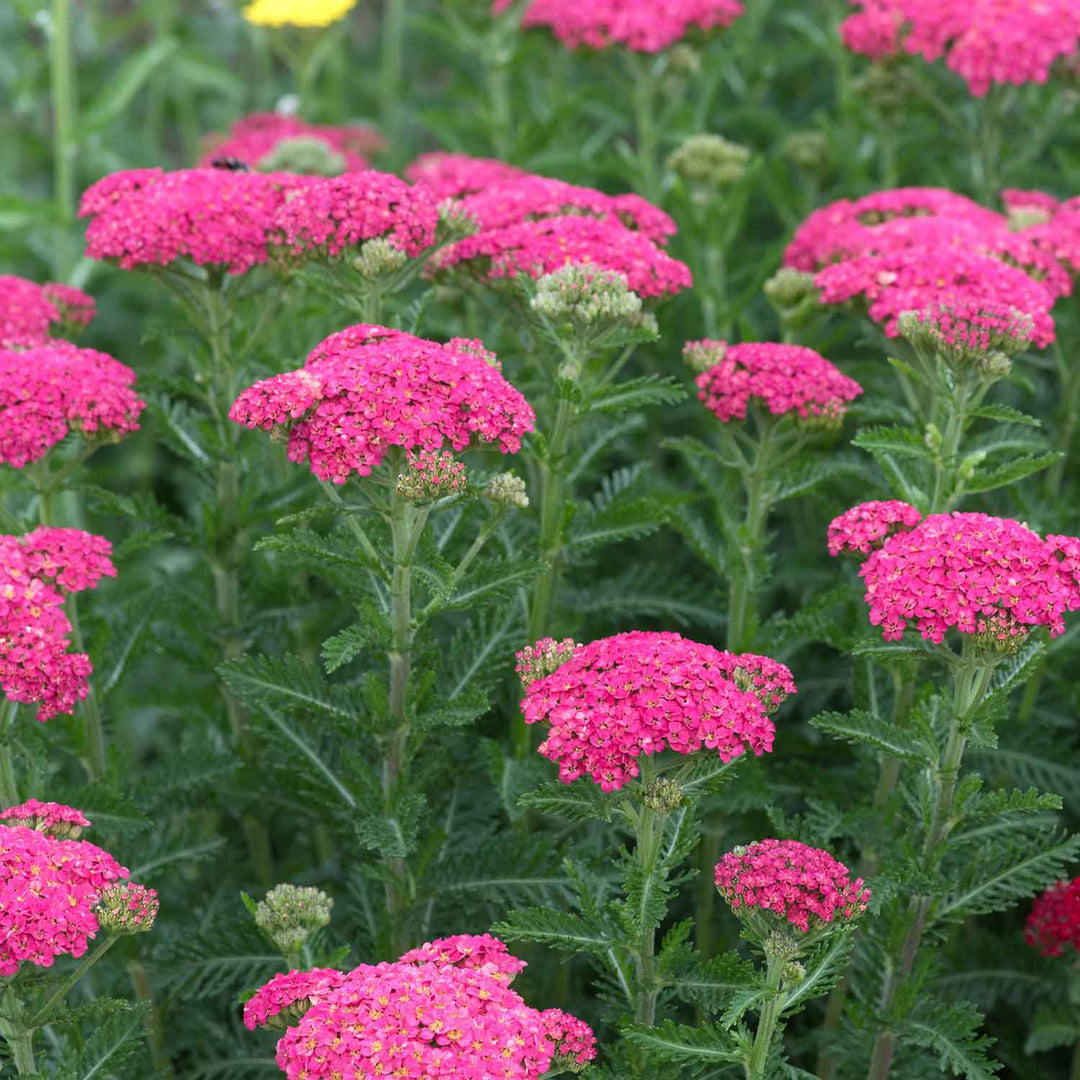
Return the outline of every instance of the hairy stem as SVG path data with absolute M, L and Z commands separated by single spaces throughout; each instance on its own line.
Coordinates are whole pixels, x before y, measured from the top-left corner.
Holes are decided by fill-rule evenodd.
M 400 114 L 400 105 L 404 52 L 404 33 L 406 10 L 406 0 L 384 0 L 381 33 L 380 101 L 382 123 L 393 146 L 397 127 L 397 119 Z
M 781 980 L 784 967 L 786 962 L 784 958 L 770 955 L 767 960 L 766 987 L 766 997 L 761 1010 L 754 1041 L 746 1067 L 747 1080 L 765 1080 L 767 1065 L 779 1017 Z
M 637 950 L 638 988 L 635 1012 L 635 1022 L 647 1026 L 654 1026 L 659 986 L 657 980 L 655 953 L 656 927 L 647 919 L 643 910 L 640 937 Z M 645 881 L 650 884 L 656 876 L 656 866 L 664 829 L 664 816 L 643 805 L 637 821 L 635 856 L 641 867 Z
M 65 997 L 75 985 L 112 947 L 120 939 L 118 935 L 110 935 L 98 943 L 94 950 L 87 955 L 72 974 L 55 990 L 28 1023 L 26 1028 L 33 1030 L 47 1022 L 49 1012 L 54 1005 Z
M 33 1031 L 19 1031 L 12 1030 L 3 1033 L 11 1051 L 16 1071 L 20 1077 L 38 1075 L 33 1050 Z

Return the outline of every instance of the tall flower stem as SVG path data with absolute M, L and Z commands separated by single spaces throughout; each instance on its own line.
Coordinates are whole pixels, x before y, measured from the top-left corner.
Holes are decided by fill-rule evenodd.
M 779 1018 L 781 981 L 786 961 L 785 957 L 770 955 L 767 958 L 765 997 L 760 1013 L 754 1041 L 749 1058 L 745 1066 L 747 1080 L 765 1080 L 768 1061 Z
M 75 116 L 75 75 L 72 57 L 71 24 L 71 0 L 52 0 L 49 45 L 49 56 L 53 118 L 53 154 L 55 174 L 54 187 L 56 207 L 60 221 L 65 224 L 71 220 L 74 212 Z
M 75 985 L 112 947 L 119 939 L 119 935 L 110 935 L 103 941 L 99 942 L 92 952 L 85 957 L 76 969 L 50 996 L 34 1015 L 26 1025 L 31 1031 L 47 1022 L 48 1014 L 52 1007 L 66 996 Z
M 404 51 L 404 33 L 406 13 L 406 0 L 384 0 L 382 17 L 380 87 L 381 118 L 392 147 L 397 128 L 397 117 L 401 114 L 399 98 L 401 93 Z
M 1080 420 L 1080 372 L 1075 364 L 1068 360 L 1059 343 L 1055 342 L 1052 350 L 1058 372 L 1061 395 L 1061 423 L 1054 448 L 1064 455 L 1050 467 L 1046 475 L 1046 493 L 1053 500 L 1059 496 L 1065 471 L 1065 466 Z
M 635 1011 L 635 1023 L 651 1027 L 655 1025 L 657 1000 L 659 991 L 657 979 L 655 951 L 656 929 L 643 911 L 640 938 L 637 951 L 638 990 Z M 644 805 L 640 809 L 636 826 L 636 839 L 635 856 L 641 868 L 644 881 L 650 881 L 656 877 L 656 866 L 664 831 L 664 815 Z M 646 775 L 643 769 L 642 778 Z
M 20 803 L 17 781 L 15 777 L 13 747 L 15 723 L 19 702 L 9 700 L 4 702 L 0 715 L 0 803 L 4 807 L 16 806 Z
M 657 117 L 657 83 L 654 67 L 654 59 L 646 54 L 642 56 L 630 56 L 636 131 L 636 154 L 642 195 L 651 202 L 658 202 L 660 197 L 659 132 Z
M 84 764 L 89 780 L 95 782 L 102 780 L 106 773 L 106 754 L 103 722 L 97 693 L 92 680 L 88 684 L 87 695 L 83 702 L 82 715 L 85 752 Z M 64 610 L 72 626 L 72 642 L 75 653 L 86 653 L 79 617 L 77 594 L 72 593 L 65 599 Z
M 946 742 L 931 779 L 935 790 L 933 810 L 922 850 L 926 862 L 931 865 L 937 858 L 939 846 L 946 840 L 954 822 L 954 805 L 958 779 L 972 714 L 988 691 L 995 666 L 994 662 L 978 655 L 971 635 L 964 635 L 963 652 L 959 663 L 953 673 L 953 703 Z M 909 902 L 907 931 L 904 937 L 897 962 L 891 966 L 886 979 L 881 1001 L 882 1012 L 889 1009 L 909 977 L 925 930 L 930 909 L 930 897 L 914 895 Z M 886 1080 L 890 1075 L 896 1044 L 896 1034 L 887 1026 L 876 1036 L 867 1080 Z

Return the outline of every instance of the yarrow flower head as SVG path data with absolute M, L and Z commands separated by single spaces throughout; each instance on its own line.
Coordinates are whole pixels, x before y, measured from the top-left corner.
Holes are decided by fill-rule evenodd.
M 591 1047 L 585 1028 L 567 1019 L 559 1023 L 527 1005 L 503 978 L 495 978 L 484 968 L 464 967 L 451 963 L 398 963 L 355 967 L 338 987 L 325 993 L 279 1041 L 275 1060 L 290 1080 L 328 1080 L 341 1076 L 452 1076 L 516 1080 L 540 1080 L 550 1069 L 560 1046 L 587 1057 Z
M 791 840 L 765 839 L 746 846 L 738 846 L 715 866 L 715 883 L 721 895 L 737 915 L 748 918 L 762 911 L 770 918 L 795 927 L 804 934 L 821 929 L 835 920 L 850 922 L 866 911 L 870 895 L 861 878 L 851 879 L 849 870 L 825 851 Z
M 0 813 L 0 819 L 14 825 L 23 826 L 46 834 L 57 839 L 78 839 L 84 828 L 89 828 L 91 823 L 80 810 L 53 802 L 42 802 L 32 798 L 19 805 L 7 808 Z
M 92 667 L 86 654 L 69 654 L 71 625 L 62 610 L 64 593 L 95 587 L 102 576 L 115 576 L 109 541 L 78 530 L 42 527 L 23 537 L 0 536 L 0 684 L 10 701 L 39 704 L 37 718 L 44 722 L 61 712 L 71 712 L 76 702 L 86 696 Z
M 751 154 L 748 148 L 714 134 L 698 134 L 689 137 L 668 158 L 668 166 L 688 187 L 695 201 L 703 203 L 710 201 L 720 190 L 738 183 L 746 177 Z
M 693 30 L 707 31 L 728 26 L 744 11 L 740 0 L 592 0 L 588 3 L 576 3 L 572 0 L 532 0 L 522 19 L 522 27 L 546 26 L 569 48 L 584 45 L 594 49 L 604 49 L 617 44 L 633 51 L 655 53 L 671 47 Z M 497 15 L 510 5 L 511 0 L 493 0 L 493 10 Z
M 477 158 L 467 155 L 440 151 L 423 154 L 405 169 L 404 176 L 412 183 L 425 185 L 438 201 L 452 199 L 482 191 L 493 186 L 524 177 L 527 173 L 516 167 L 496 159 Z
M 1026 943 L 1039 951 L 1044 957 L 1053 958 L 1064 956 L 1071 947 L 1072 953 L 1080 953 L 1080 876 L 1070 881 L 1060 881 L 1043 892 L 1035 901 L 1026 921 L 1024 936 Z
M 159 910 L 160 904 L 156 890 L 133 882 L 110 886 L 101 891 L 94 913 L 102 929 L 114 934 L 125 935 L 147 932 L 152 929 Z
M 94 909 L 98 899 L 112 882 L 127 876 L 128 871 L 106 852 L 87 841 L 55 838 L 34 828 L 16 825 L 0 829 L 0 976 L 16 975 L 22 963 L 29 962 L 41 967 L 50 967 L 58 955 L 80 957 L 100 928 Z
M 288 430 L 288 459 L 298 462 L 307 461 L 318 478 L 343 484 L 354 473 L 365 476 L 380 464 L 391 445 L 410 451 L 438 451 L 447 441 L 456 452 L 466 449 L 474 435 L 489 443 L 498 443 L 503 453 L 517 453 L 523 435 L 533 429 L 534 411 L 485 356 L 477 356 L 470 342 L 439 344 L 383 327 L 359 324 L 331 336 L 315 347 L 302 369 L 269 378 L 244 391 L 231 408 L 230 419 L 251 428 Z
M 438 217 L 437 202 L 426 187 L 409 184 L 394 175 L 368 170 L 329 178 L 314 178 L 290 194 L 276 214 L 275 224 L 281 235 L 280 256 L 290 260 L 300 257 L 337 258 L 358 248 L 366 241 L 382 239 L 412 259 L 434 243 Z
M 343 18 L 356 4 L 356 0 L 254 0 L 241 11 L 244 19 L 251 24 L 272 27 L 293 26 L 309 28 L 324 28 Z
M 410 451 L 407 456 L 408 469 L 397 476 L 396 491 L 407 500 L 419 505 L 430 503 L 450 495 L 463 493 L 468 485 L 464 463 L 457 461 L 450 451 L 437 452 L 422 450 L 415 452 Z
M 932 62 L 945 55 L 947 67 L 963 78 L 973 96 L 983 97 L 993 84 L 1046 83 L 1054 61 L 1075 56 L 1080 35 L 1080 13 L 1074 0 L 851 0 L 860 10 L 841 25 L 841 34 L 847 47 L 876 61 L 905 52 Z
M 692 284 L 691 272 L 685 264 L 670 257 L 647 237 L 611 218 L 598 218 L 573 214 L 524 221 L 498 228 L 484 229 L 441 250 L 433 258 L 432 265 L 437 272 L 466 271 L 480 279 L 512 279 L 522 274 L 535 279 L 574 263 L 586 263 L 624 275 L 631 290 L 643 298 L 654 298 L 676 293 Z
M 256 906 L 254 918 L 257 926 L 268 935 L 282 953 L 288 955 L 299 951 L 310 934 L 330 923 L 331 911 L 334 902 L 327 894 L 315 887 L 300 887 L 290 884 L 281 884 L 268 891 L 266 895 Z
M 713 749 L 726 762 L 749 750 L 758 756 L 771 750 L 776 731 L 760 694 L 740 687 L 733 676 L 737 668 L 760 671 L 771 685 L 794 693 L 795 686 L 787 669 L 764 658 L 742 657 L 690 641 L 675 633 L 635 631 L 601 639 L 576 649 L 554 672 L 527 682 L 521 710 L 527 723 L 546 722 L 550 728 L 539 752 L 559 765 L 559 778 L 566 784 L 586 774 L 605 791 L 618 790 L 639 774 L 638 758 L 668 749 L 683 755 Z M 519 672 L 531 673 L 532 658 L 519 656 Z
M 584 1022 L 556 1008 L 542 1011 L 541 1016 L 546 1038 L 554 1044 L 554 1067 L 576 1073 L 581 1072 L 596 1056 L 596 1038 L 591 1028 Z
M 73 287 L 60 284 L 49 283 L 42 285 L 11 275 L 0 275 L 0 349 L 7 350 L 32 348 L 47 343 L 55 330 L 64 333 L 74 333 L 88 325 L 95 315 L 95 303 L 92 297 Z
M 529 502 L 525 480 L 511 471 L 507 471 L 494 476 L 483 492 L 484 497 L 496 507 L 523 509 L 529 507 Z
M 557 323 L 564 322 L 578 328 L 613 327 L 623 326 L 634 328 L 642 325 L 642 299 L 630 289 L 625 275 L 586 263 L 567 265 L 539 279 L 530 305 L 534 311 Z
M 205 168 L 222 159 L 236 159 L 261 172 L 287 172 L 323 175 L 360 171 L 369 168 L 368 155 L 385 148 L 385 141 L 377 131 L 365 125 L 330 126 L 310 124 L 295 116 L 278 113 L 256 113 L 244 117 L 234 123 L 227 135 L 214 137 L 199 164 Z M 337 164 L 332 173 L 323 170 L 331 164 Z M 321 155 L 313 144 L 322 147 Z
M 280 235 L 275 216 L 286 200 L 286 193 L 314 181 L 310 178 L 281 174 L 264 174 L 212 168 L 199 168 L 166 173 L 144 169 L 108 176 L 86 190 L 80 204 L 80 216 L 92 218 L 87 229 L 87 255 L 94 259 L 115 261 L 124 269 L 168 265 L 182 258 L 236 275 L 268 260 L 270 244 Z
M 134 392 L 135 371 L 102 352 L 77 347 L 62 341 L 53 341 L 18 352 L 0 350 L 0 461 L 19 469 L 44 456 L 50 448 L 74 432 L 87 441 L 115 442 L 139 428 L 138 419 L 146 404 Z
M 1012 358 L 1030 345 L 1034 329 L 1033 317 L 1004 304 L 960 298 L 954 301 L 943 301 L 921 311 L 902 313 L 897 322 L 898 330 L 919 353 L 939 357 L 955 372 L 972 371 L 986 377 L 1001 377 L 1008 373 Z
M 341 986 L 348 976 L 336 969 L 316 968 L 307 971 L 295 970 L 275 975 L 269 982 L 260 987 L 244 1005 L 243 1022 L 249 1030 L 268 1026 L 283 1030 L 299 1021 L 311 1006 L 319 1002 L 331 991 Z
M 429 942 L 402 955 L 399 962 L 403 964 L 430 964 L 480 970 L 491 977 L 509 984 L 528 964 L 511 954 L 503 942 L 489 934 L 479 935 L 462 934 Z
M 802 419 L 820 417 L 837 423 L 843 417 L 847 403 L 861 395 L 863 389 L 855 381 L 842 374 L 833 364 L 811 349 L 794 345 L 766 343 L 746 343 L 730 346 L 725 343 L 705 340 L 688 344 L 687 349 L 698 355 L 719 355 L 716 364 L 698 375 L 699 398 L 722 423 L 745 419 L 751 399 L 758 401 L 773 415 L 795 414 Z
M 866 556 L 878 548 L 891 536 L 897 532 L 912 529 L 922 520 L 922 514 L 915 507 L 898 500 L 863 502 L 833 519 L 828 528 L 828 553 L 834 557 L 843 552 L 860 553 Z
M 552 638 L 545 638 L 517 652 L 515 670 L 525 687 L 539 679 L 551 674 L 570 659 L 583 645 L 568 637 L 558 641 Z
M 1080 588 L 1076 575 L 1076 555 L 1080 550 L 1080 539 L 1052 536 L 1043 539 L 1019 522 L 981 514 L 959 513 L 931 515 L 915 526 L 890 535 L 861 566 L 871 624 L 881 627 L 885 640 L 900 640 L 910 623 L 926 639 L 940 644 L 951 628 L 965 634 L 990 634 L 1012 638 L 1041 624 L 1055 637 L 1064 631 L 1064 613 L 1080 608 Z M 843 532 L 839 528 L 836 537 L 842 544 Z

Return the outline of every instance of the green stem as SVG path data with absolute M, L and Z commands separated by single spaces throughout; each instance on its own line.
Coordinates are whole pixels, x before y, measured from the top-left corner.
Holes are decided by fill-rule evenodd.
M 83 975 L 107 953 L 120 938 L 120 935 L 110 935 L 96 946 L 94 950 L 86 956 L 73 973 L 55 990 L 32 1018 L 26 1026 L 32 1030 L 41 1026 L 46 1022 L 49 1011 L 57 1002 L 63 999 Z
M 1046 479 L 1047 493 L 1053 500 L 1059 495 L 1065 472 L 1065 467 L 1080 418 L 1080 373 L 1075 364 L 1068 363 L 1059 344 L 1055 342 L 1053 351 L 1058 371 L 1062 397 L 1063 417 L 1054 448 L 1064 455 L 1049 468 Z
M 81 711 L 84 728 L 85 766 L 90 782 L 102 781 L 106 773 L 106 754 L 102 716 L 94 682 L 90 680 Z M 63 608 L 72 626 L 72 642 L 75 653 L 85 653 L 86 649 L 83 640 L 78 609 L 78 595 L 72 592 L 68 597 Z
M 14 738 L 14 727 L 19 705 L 16 701 L 6 700 L 0 712 L 0 803 L 5 807 L 18 806 L 20 801 L 14 766 L 13 744 Z
M 656 117 L 656 80 L 653 68 L 654 58 L 647 54 L 632 57 L 632 73 L 635 114 L 637 159 L 642 195 L 651 202 L 658 202 L 660 197 L 659 160 L 659 135 Z
M 512 161 L 514 147 L 512 105 L 510 86 L 510 64 L 512 55 L 509 49 L 501 43 L 502 35 L 492 35 L 497 37 L 499 44 L 491 44 L 483 57 L 485 81 L 491 117 L 491 128 L 490 133 L 495 154 L 500 160 Z
M 747 1080 L 765 1080 L 767 1066 L 779 1017 L 781 978 L 786 961 L 784 957 L 768 956 L 767 961 L 766 984 L 765 989 L 766 997 L 761 1010 L 754 1041 L 746 1067 Z
M 953 492 L 947 493 L 951 495 L 955 493 L 955 477 L 960 441 L 964 430 L 969 389 L 967 382 L 959 382 L 954 393 L 948 401 L 948 416 L 940 450 L 935 459 L 935 474 L 933 494 L 929 513 L 940 513 L 948 509 L 950 499 L 947 495 L 946 487 L 947 481 L 952 480 Z
M 75 139 L 75 73 L 72 58 L 71 27 L 71 0 L 52 0 L 49 54 L 53 116 L 53 150 L 55 174 L 55 200 L 60 222 L 67 224 L 74 217 L 74 168 L 77 145 Z
M 381 119 L 391 146 L 395 145 L 394 135 L 397 128 L 397 118 L 400 114 L 400 101 L 403 66 L 406 5 L 405 0 L 384 0 L 382 23 L 380 85 Z
M 21 1077 L 38 1075 L 33 1050 L 33 1031 L 22 1030 L 24 1031 L 7 1031 L 3 1033 L 11 1051 L 17 1074 Z
M 1070 1075 L 1069 1073 L 1070 1080 L 1080 1080 L 1080 1039 L 1078 1039 L 1074 1045 L 1071 1061 Z
M 635 1023 L 650 1027 L 655 1025 L 656 1006 L 659 990 L 655 958 L 656 928 L 643 912 L 637 959 L 638 975 L 638 991 L 635 1012 Z M 641 867 L 644 881 L 652 881 L 656 873 L 656 865 L 664 829 L 664 816 L 643 805 L 637 820 L 635 856 Z M 646 777 L 646 769 L 642 768 L 642 782 Z

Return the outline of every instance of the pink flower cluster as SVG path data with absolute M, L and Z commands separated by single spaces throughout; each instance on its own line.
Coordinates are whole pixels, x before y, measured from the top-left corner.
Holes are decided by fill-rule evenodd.
M 55 837 L 77 839 L 83 829 L 90 827 L 91 823 L 81 811 L 55 802 L 43 802 L 32 798 L 19 805 L 7 808 L 0 813 L 0 820 L 8 821 Z
M 850 0 L 860 9 L 840 26 L 844 43 L 852 50 L 878 60 L 904 52 L 932 63 L 944 55 L 948 68 L 962 77 L 975 97 L 985 96 L 992 83 L 1021 85 L 1030 82 L 1045 83 L 1056 60 L 1075 55 L 1080 37 L 1080 4 L 1075 0 Z
M 240 172 L 211 168 L 199 168 L 166 173 L 156 169 L 143 169 L 109 175 L 86 190 L 80 204 L 80 216 L 92 218 L 87 229 L 87 256 L 101 260 L 114 260 L 124 269 L 169 264 L 180 258 L 240 275 L 268 259 L 270 245 L 280 233 L 277 215 L 285 203 L 287 193 L 313 182 L 312 178 L 289 175 Z
M 568 1061 L 577 1066 L 584 1066 L 596 1058 L 596 1037 L 589 1025 L 557 1008 L 544 1010 L 541 1014 L 545 1035 L 554 1045 L 554 1058 Z
M 527 966 L 526 962 L 512 955 L 502 941 L 488 934 L 480 935 L 461 934 L 427 943 L 402 955 L 399 962 L 405 964 L 424 964 L 449 965 L 469 969 L 478 969 L 494 978 L 509 982 Z
M 482 279 L 514 278 L 522 274 L 536 279 L 572 263 L 586 263 L 624 275 L 631 290 L 644 298 L 653 298 L 675 293 L 692 285 L 692 276 L 686 264 L 672 258 L 645 236 L 614 220 L 574 215 L 564 215 L 521 222 L 480 232 L 448 246 L 434 256 L 433 265 L 437 270 L 463 269 Z
M 145 405 L 133 389 L 135 372 L 106 354 L 90 349 L 79 348 L 64 341 L 54 341 L 19 352 L 0 350 L 0 462 L 20 468 L 43 457 L 47 451 L 74 430 L 87 439 L 95 437 L 114 441 L 139 428 L 138 419 Z
M 689 344 L 687 348 L 714 349 L 723 359 L 697 377 L 698 397 L 721 422 L 745 419 L 750 399 L 759 400 L 773 416 L 794 413 L 803 418 L 810 416 L 842 417 L 847 403 L 861 395 L 862 388 L 814 350 L 796 345 L 765 343 L 746 343 L 730 346 L 725 343 L 706 340 Z
M 767 713 L 772 713 L 791 695 L 796 693 L 797 689 L 790 670 L 783 664 L 768 657 L 748 653 L 734 654 L 723 650 L 719 655 L 718 667 L 742 689 L 748 690 L 759 699 Z
M 109 541 L 78 530 L 42 527 L 23 537 L 0 536 L 0 683 L 9 700 L 40 705 L 36 718 L 44 722 L 60 712 L 71 712 L 76 702 L 87 695 L 87 679 L 93 670 L 86 654 L 67 654 L 71 625 L 62 610 L 63 594 L 95 587 L 102 576 L 115 576 Z
M 950 628 L 966 634 L 989 633 L 1016 636 L 1039 624 L 1048 627 L 1052 637 L 1064 632 L 1064 613 L 1080 608 L 1080 539 L 1049 535 L 1045 540 L 1019 522 L 978 513 L 937 514 L 914 524 L 914 514 L 900 503 L 860 505 L 833 521 L 829 529 L 830 552 L 846 549 L 865 551 L 885 537 L 860 568 L 871 624 L 881 627 L 885 640 L 900 640 L 911 622 L 925 639 L 941 644 Z M 893 525 L 899 523 L 903 530 L 887 535 Z
M 834 519 L 828 527 L 828 553 L 834 557 L 845 551 L 867 555 L 879 547 L 884 541 L 897 532 L 914 528 L 922 519 L 922 515 L 915 507 L 898 500 L 870 501 L 856 506 Z
M 653 53 L 666 49 L 695 29 L 706 31 L 730 25 L 743 11 L 741 0 L 591 0 L 587 4 L 576 0 L 532 0 L 522 20 L 522 26 L 547 26 L 569 49 L 582 45 L 601 50 L 617 43 L 633 51 Z M 497 14 L 509 7 L 511 0 L 493 0 L 493 12 Z
M 59 839 L 37 829 L 17 825 L 0 829 L 0 976 L 15 975 L 25 961 L 48 968 L 59 955 L 81 956 L 100 927 L 93 910 L 100 894 L 112 882 L 128 874 L 111 855 L 87 841 Z M 79 813 L 63 807 L 69 817 Z
M 301 1015 L 312 1005 L 323 999 L 327 993 L 341 986 L 348 976 L 338 970 L 326 968 L 316 968 L 308 971 L 295 970 L 278 974 L 260 988 L 244 1005 L 243 1022 L 249 1030 L 265 1026 L 277 1015 L 299 1006 Z M 289 1015 L 290 1020 L 300 1018 Z
M 527 646 L 516 653 L 515 670 L 525 688 L 538 679 L 554 672 L 582 646 L 573 639 L 568 637 L 558 641 L 549 637 L 538 640 L 534 645 Z
M 314 179 L 292 193 L 277 213 L 275 223 L 281 234 L 281 244 L 293 255 L 316 251 L 336 258 L 346 248 L 380 236 L 410 257 L 414 257 L 434 242 L 438 218 L 437 200 L 426 186 L 409 184 L 394 175 L 369 170 L 325 179 Z
M 400 494 L 417 503 L 430 502 L 449 495 L 462 493 L 468 487 L 465 464 L 456 460 L 450 451 L 437 452 L 425 450 L 408 451 L 407 458 L 408 471 L 398 476 L 397 489 Z
M 606 791 L 618 790 L 639 773 L 638 757 L 670 749 L 683 755 L 712 748 L 726 762 L 749 750 L 758 756 L 772 749 L 775 730 L 764 701 L 777 691 L 794 692 L 794 684 L 787 669 L 762 658 L 732 655 L 685 639 L 676 633 L 632 631 L 595 641 L 574 651 L 555 671 L 526 685 L 521 709 L 527 723 L 546 722 L 551 726 L 539 752 L 559 765 L 559 777 L 565 784 L 587 774 Z M 738 686 L 736 669 L 747 671 L 758 692 Z M 755 674 L 764 679 L 756 686 Z
M 523 170 L 496 159 L 476 158 L 465 154 L 442 152 L 431 152 L 422 155 L 405 168 L 405 176 L 410 182 L 426 186 L 438 201 L 459 197 L 482 191 L 495 185 L 526 176 Z
M 101 927 L 111 933 L 125 935 L 146 932 L 152 929 L 160 908 L 160 902 L 156 890 L 130 881 L 122 884 L 109 886 L 102 890 L 95 908 L 95 913 Z
M 13 275 L 0 275 L 0 349 L 7 350 L 32 348 L 47 343 L 55 327 L 77 330 L 89 324 L 95 313 L 95 303 L 92 297 L 70 286 L 52 283 L 41 285 Z
M 980 357 L 992 351 L 1004 351 L 1008 356 L 1025 348 L 1033 334 L 1033 321 L 1031 317 L 1007 305 L 988 300 L 976 300 L 969 297 L 958 297 L 949 301 L 941 301 L 919 312 L 918 319 L 923 331 L 934 341 L 939 352 L 962 362 L 965 358 Z
M 1018 192 L 1013 191 L 1003 193 L 1003 199 L 1008 209 L 1014 213 L 1020 208 L 1035 209 L 1043 220 L 1035 220 L 1019 230 L 1017 235 L 1045 253 L 1062 265 L 1067 272 L 1073 275 L 1080 274 L 1080 197 L 1075 197 L 1061 202 L 1041 192 Z
M 767 912 L 795 926 L 804 933 L 840 918 L 847 920 L 854 919 L 866 910 L 870 895 L 861 878 L 851 881 L 849 870 L 825 851 L 791 840 L 765 839 L 729 852 L 715 867 L 715 883 L 725 900 L 737 914 L 755 909 Z
M 544 1013 L 530 1007 L 508 986 L 510 968 L 500 943 L 467 935 L 431 943 L 393 963 L 359 966 L 346 974 L 325 970 L 277 975 L 246 1004 L 245 1023 L 251 1027 L 284 1013 L 288 1020 L 303 1010 L 303 1014 L 278 1042 L 276 1061 L 290 1080 L 330 1080 L 337 1077 L 399 1077 L 495 1080 L 541 1080 L 557 1056 L 583 1064 L 595 1056 L 595 1039 L 587 1025 L 554 1009 Z M 476 966 L 470 962 L 481 954 L 501 958 L 499 971 L 489 962 Z M 431 963 L 417 954 L 426 952 L 435 959 Z
M 485 353 L 477 355 L 474 343 L 454 341 L 445 346 L 384 327 L 356 325 L 327 338 L 311 352 L 303 369 L 271 377 L 244 391 L 231 408 L 230 419 L 254 429 L 288 428 L 288 454 L 291 461 L 307 461 L 318 478 L 343 484 L 352 473 L 367 475 L 380 464 L 391 445 L 409 450 L 437 450 L 447 441 L 456 450 L 463 450 L 475 435 L 485 442 L 497 442 L 504 453 L 517 453 L 523 435 L 533 429 L 534 412 L 519 392 L 506 381 Z
M 1062 957 L 1071 945 L 1073 952 L 1080 952 L 1080 876 L 1070 881 L 1060 881 L 1043 892 L 1035 901 L 1026 921 L 1024 936 L 1027 944 L 1035 948 L 1045 957 Z
M 345 171 L 356 172 L 368 169 L 367 155 L 385 148 L 385 141 L 377 131 L 364 125 L 332 126 L 309 124 L 298 117 L 275 113 L 256 113 L 244 117 L 234 123 L 226 136 L 213 138 L 199 164 L 206 168 L 219 159 L 236 159 L 255 168 L 265 167 L 263 163 L 283 141 L 298 138 L 315 139 L 324 143 L 330 151 L 344 159 Z

